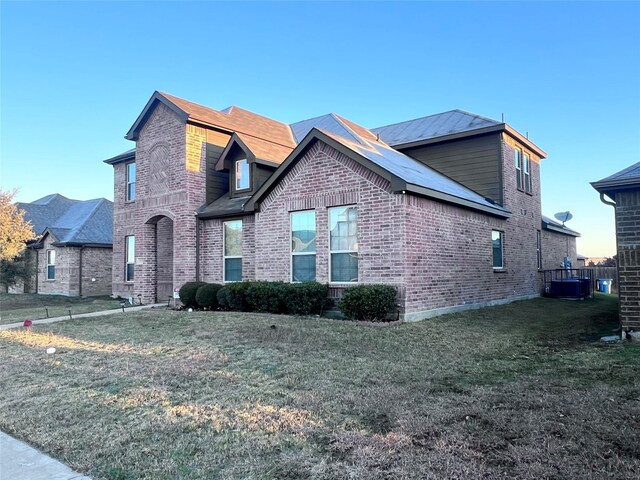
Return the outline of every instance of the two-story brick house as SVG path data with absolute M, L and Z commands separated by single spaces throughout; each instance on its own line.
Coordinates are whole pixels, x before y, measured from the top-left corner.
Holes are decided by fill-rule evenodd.
M 546 153 L 506 124 L 456 110 L 399 124 L 368 130 L 333 113 L 289 125 L 234 107 L 218 111 L 156 91 L 126 136 L 137 143 L 134 150 L 105 161 L 114 166 L 115 184 L 113 285 L 116 295 L 142 295 L 143 301 L 164 301 L 173 289 L 190 280 L 221 282 L 255 279 L 292 281 L 313 280 L 329 283 L 333 297 L 339 297 L 344 288 L 360 283 L 387 283 L 397 286 L 405 320 L 414 320 L 457 309 L 470 308 L 536 296 L 542 291 L 541 268 L 554 268 L 563 260 L 546 254 L 568 246 L 575 261 L 575 234 L 543 223 L 540 205 L 539 164 Z

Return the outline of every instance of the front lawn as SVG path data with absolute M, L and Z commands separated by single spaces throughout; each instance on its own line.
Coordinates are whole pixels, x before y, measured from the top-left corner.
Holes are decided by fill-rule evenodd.
M 67 316 L 71 310 L 72 315 L 120 308 L 120 302 L 108 296 L 84 297 L 72 297 L 60 295 L 25 294 L 14 294 L 0 293 L 0 324 L 6 324 L 24 321 L 26 319 L 35 320 L 50 317 Z
M 636 479 L 640 474 L 640 346 L 633 344 L 602 345 L 596 340 L 617 327 L 617 298 L 600 294 L 595 301 L 574 302 L 538 299 L 386 328 L 373 328 L 337 321 L 258 314 L 148 311 L 35 326 L 29 334 L 22 329 L 0 332 L 0 413 L 0 429 L 24 440 L 96 479 L 314 479 L 569 478 L 592 479 L 599 478 Z M 49 345 L 58 349 L 54 356 L 44 353 Z

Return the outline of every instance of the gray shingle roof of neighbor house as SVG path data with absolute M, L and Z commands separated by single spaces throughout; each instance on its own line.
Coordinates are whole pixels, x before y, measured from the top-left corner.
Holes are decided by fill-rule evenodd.
M 52 194 L 30 203 L 17 203 L 16 205 L 25 211 L 25 219 L 31 221 L 36 234 L 43 235 L 50 233 L 55 237 L 57 245 L 93 245 L 112 246 L 113 218 L 113 203 L 103 198 L 83 201 L 69 199 L 59 194 Z
M 328 114 L 291 125 L 296 140 L 302 139 L 298 146 L 284 163 L 252 198 L 247 204 L 247 208 L 252 208 L 286 170 L 294 160 L 314 139 L 320 139 L 352 158 L 364 160 L 364 165 L 390 179 L 398 191 L 407 191 L 480 210 L 503 217 L 510 217 L 510 212 L 503 207 L 494 203 L 468 188 L 418 161 L 395 150 L 380 140 L 371 132 L 335 114 Z
M 550 218 L 543 215 L 542 218 L 542 228 L 548 230 L 567 235 L 577 237 L 581 236 L 579 233 Z
M 631 187 L 640 188 L 640 161 L 610 176 L 595 182 L 591 182 L 591 184 L 596 190 L 602 194 L 606 194 L 611 197 L 613 192 Z

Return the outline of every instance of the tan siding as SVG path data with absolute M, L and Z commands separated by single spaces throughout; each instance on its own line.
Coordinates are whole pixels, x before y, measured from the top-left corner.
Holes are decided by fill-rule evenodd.
M 402 151 L 406 154 L 424 163 L 482 195 L 502 204 L 502 195 L 500 157 L 500 134 L 492 134 L 449 142 L 441 144 L 412 148 Z

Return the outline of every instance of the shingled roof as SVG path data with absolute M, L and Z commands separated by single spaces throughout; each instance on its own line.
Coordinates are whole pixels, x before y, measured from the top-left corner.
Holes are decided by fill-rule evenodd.
M 56 245 L 85 245 L 112 246 L 113 216 L 113 203 L 103 198 L 84 201 L 69 199 L 59 194 L 52 194 L 30 203 L 17 203 L 18 208 L 25 210 L 25 219 L 31 221 L 36 234 L 41 235 L 52 234 L 56 240 Z
M 632 188 L 640 188 L 640 161 L 610 176 L 595 182 L 590 183 L 593 187 L 602 194 L 606 194 L 613 199 L 615 190 L 616 191 Z

